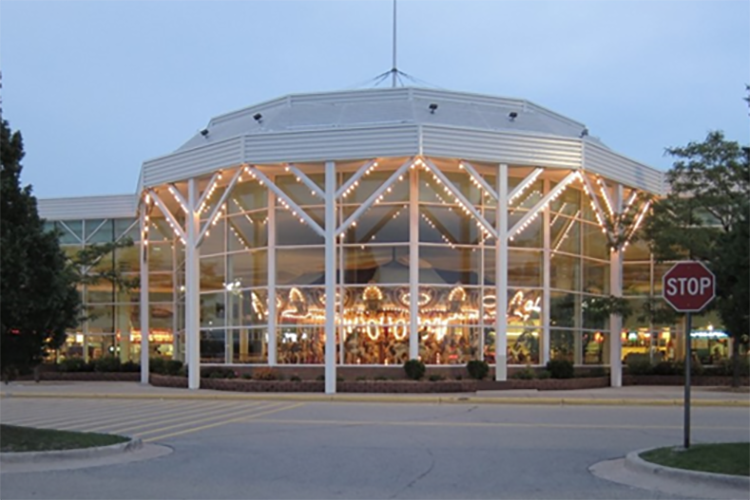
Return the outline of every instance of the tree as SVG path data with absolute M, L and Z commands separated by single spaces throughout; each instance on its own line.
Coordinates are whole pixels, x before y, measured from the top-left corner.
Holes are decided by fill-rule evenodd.
M 31 186 L 21 187 L 21 161 L 24 155 L 22 136 L 18 131 L 12 133 L 7 121 L 0 119 L 0 267 L 0 326 L 1 344 L 0 368 L 4 382 L 10 380 L 16 372 L 30 369 L 39 364 L 50 350 L 56 349 L 64 342 L 66 329 L 76 327 L 80 301 L 74 273 L 59 246 L 57 235 L 46 231 L 37 211 L 36 199 L 32 194 Z
M 712 131 L 703 142 L 691 142 L 685 147 L 668 148 L 666 152 L 676 159 L 666 177 L 670 187 L 668 196 L 655 203 L 651 215 L 646 222 L 644 233 L 658 261 L 687 259 L 704 261 L 717 277 L 717 299 L 709 306 L 717 310 L 728 334 L 733 338 L 734 384 L 738 384 L 739 356 L 739 344 L 747 342 L 747 334 L 750 327 L 748 316 L 750 301 L 748 286 L 750 275 L 748 256 L 748 225 L 750 221 L 750 160 L 738 143 L 726 140 L 722 132 Z

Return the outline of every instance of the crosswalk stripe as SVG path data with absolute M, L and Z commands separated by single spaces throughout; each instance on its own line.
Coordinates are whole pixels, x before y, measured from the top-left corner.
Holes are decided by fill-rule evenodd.
M 186 434 L 193 433 L 212 428 L 218 427 L 229 424 L 251 420 L 255 417 L 263 416 L 288 410 L 305 405 L 305 403 L 296 403 L 284 407 L 276 408 L 266 411 L 260 412 L 256 414 L 240 418 L 233 418 L 205 425 L 171 433 L 160 435 L 145 439 L 142 440 L 145 442 L 152 442 Z
M 120 414 L 128 409 L 128 404 L 119 405 L 115 408 L 105 407 L 104 409 L 96 408 L 96 406 L 79 407 L 65 412 L 62 414 L 49 414 L 43 417 L 28 419 L 23 419 L 22 425 L 33 427 L 36 426 L 62 424 L 79 420 L 86 411 L 100 411 L 97 417 L 102 416 Z M 153 402 L 150 406 L 156 406 L 157 402 Z
M 208 407 L 204 406 L 199 409 L 197 409 L 179 414 L 173 418 L 167 418 L 159 417 L 140 420 L 130 423 L 139 423 L 139 425 L 120 428 L 111 428 L 107 431 L 114 434 L 122 433 L 126 433 L 155 425 L 152 423 L 147 423 L 157 420 L 159 424 L 183 421 L 192 418 L 194 418 L 196 413 L 205 413 L 209 410 L 213 415 L 236 405 L 235 401 L 220 405 L 213 405 Z M 256 406 L 260 403 L 252 403 L 251 406 Z
M 229 412 L 223 415 L 212 415 L 211 417 L 194 420 L 183 423 L 171 425 L 164 427 L 154 429 L 143 432 L 140 432 L 133 434 L 139 437 L 178 428 L 215 420 L 218 418 L 226 417 L 237 418 L 238 416 L 248 412 L 248 408 L 242 408 L 242 409 Z M 268 405 L 257 408 L 253 408 L 253 410 L 259 410 L 279 405 L 276 403 L 269 403 Z
M 85 429 L 90 432 L 104 428 L 108 428 L 114 425 L 123 425 L 135 421 L 139 421 L 141 417 L 147 417 L 163 415 L 168 416 L 177 413 L 181 413 L 194 407 L 194 405 L 181 403 L 145 409 L 142 408 L 138 411 L 112 415 L 102 419 L 89 419 L 88 421 L 71 423 L 61 429 Z M 88 427 L 93 425 L 95 427 Z
M 106 408 L 101 408 L 81 409 L 78 415 L 70 415 L 63 418 L 50 417 L 33 425 L 53 426 L 57 428 L 63 428 L 71 426 L 76 427 L 90 422 L 94 422 L 111 418 L 122 418 L 128 415 L 138 414 L 145 411 L 152 411 L 159 407 L 159 403 L 146 405 L 138 404 L 114 409 Z M 167 403 L 171 406 L 177 406 L 180 402 L 170 402 Z

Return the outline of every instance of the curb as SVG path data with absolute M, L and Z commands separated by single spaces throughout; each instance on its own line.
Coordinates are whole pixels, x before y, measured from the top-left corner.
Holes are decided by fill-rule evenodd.
M 647 474 L 675 480 L 681 482 L 686 482 L 725 488 L 727 487 L 742 489 L 746 494 L 750 486 L 750 477 L 705 472 L 680 469 L 659 465 L 640 458 L 640 454 L 657 448 L 648 448 L 627 453 L 624 463 L 625 468 L 634 472 Z
M 65 450 L 40 451 L 32 452 L 8 452 L 0 453 L 0 463 L 7 464 L 39 463 L 52 462 L 63 460 L 72 460 L 95 459 L 106 457 L 113 455 L 135 451 L 142 448 L 144 443 L 139 439 L 132 439 L 125 442 L 106 446 Z
M 233 392 L 225 394 L 213 393 L 159 394 L 83 393 L 39 393 L 0 393 L 1 398 L 54 398 L 77 399 L 151 399 L 174 400 L 262 400 L 306 402 L 373 403 L 438 404 L 484 404 L 580 406 L 584 405 L 599 406 L 683 406 L 683 399 L 668 399 L 572 398 L 528 397 L 431 396 L 409 396 L 336 394 L 332 395 L 320 394 L 239 393 Z M 692 400 L 692 407 L 750 407 L 750 400 Z

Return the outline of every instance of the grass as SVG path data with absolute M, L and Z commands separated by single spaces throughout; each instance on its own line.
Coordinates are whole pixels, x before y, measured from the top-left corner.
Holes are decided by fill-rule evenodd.
M 750 442 L 738 443 L 704 444 L 691 446 L 687 451 L 670 447 L 653 450 L 639 455 L 644 460 L 669 467 L 708 472 L 744 476 L 750 476 Z
M 40 429 L 8 425 L 0 425 L 0 452 L 26 452 L 39 451 L 62 450 L 103 446 L 111 445 L 127 441 L 130 438 L 114 435 L 62 431 L 47 429 Z

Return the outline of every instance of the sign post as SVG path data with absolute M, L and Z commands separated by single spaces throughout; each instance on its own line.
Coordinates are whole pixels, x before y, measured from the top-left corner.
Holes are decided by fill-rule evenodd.
M 678 312 L 686 313 L 685 329 L 686 343 L 685 361 L 684 430 L 684 448 L 688 449 L 690 445 L 690 405 L 692 342 L 691 336 L 692 324 L 692 313 L 700 311 L 715 298 L 715 278 L 712 272 L 701 263 L 693 261 L 683 261 L 674 265 L 663 277 L 663 291 L 664 299 Z

